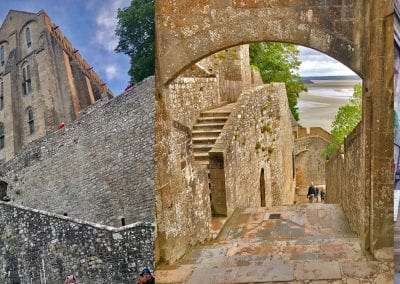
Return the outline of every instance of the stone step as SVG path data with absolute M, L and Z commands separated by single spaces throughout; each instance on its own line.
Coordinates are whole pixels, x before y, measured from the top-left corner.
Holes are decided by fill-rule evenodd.
M 219 117 L 213 116 L 215 117 L 199 117 L 197 121 L 197 123 L 224 123 L 226 122 L 228 118 L 227 116 L 223 116 Z
M 209 160 L 198 160 L 200 161 L 195 160 L 195 162 L 194 160 L 195 164 L 199 165 L 208 166 L 209 164 Z
M 213 145 L 214 144 L 195 144 L 194 146 L 193 144 L 193 149 L 194 153 L 197 153 L 208 152 L 212 149 Z
M 218 137 L 193 137 L 192 139 L 193 145 L 198 144 L 213 144 L 211 145 L 215 144 L 216 141 Z
M 229 116 L 231 112 L 229 111 L 209 111 L 205 112 L 202 112 L 200 115 L 200 117 L 229 117 Z
M 193 126 L 193 130 L 222 130 L 225 124 L 223 123 L 197 123 Z
M 203 161 L 207 160 L 208 162 L 209 158 L 208 152 L 204 153 L 195 153 L 194 156 L 195 161 Z
M 227 283 L 269 283 L 273 282 L 288 283 L 299 283 L 323 281 L 327 282 L 349 278 L 358 279 L 357 284 L 360 280 L 373 281 L 380 278 L 381 276 L 379 263 L 373 261 L 359 262 L 346 262 L 346 263 L 334 261 L 312 261 L 308 262 L 292 264 L 293 263 L 266 262 L 261 265 L 244 265 L 231 267 L 231 266 L 216 268 L 211 267 L 205 268 L 198 268 L 192 272 L 186 267 L 186 280 L 183 280 L 182 274 L 179 282 L 164 282 L 163 279 L 158 279 L 157 283 Z
M 193 138 L 198 137 L 218 137 L 220 135 L 221 131 L 222 130 L 193 130 L 192 132 L 192 136 Z

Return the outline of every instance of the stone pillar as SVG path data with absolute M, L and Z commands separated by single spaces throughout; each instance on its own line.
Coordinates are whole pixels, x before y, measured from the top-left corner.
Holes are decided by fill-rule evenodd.
M 393 1 L 387 0 L 374 1 L 370 0 L 367 5 L 369 13 L 362 15 L 367 21 L 366 25 L 365 50 L 364 66 L 366 75 L 364 88 L 366 92 L 363 103 L 364 125 L 366 137 L 365 141 L 366 183 L 367 195 L 370 191 L 370 207 L 369 246 L 372 253 L 377 256 L 379 250 L 393 246 L 393 192 L 394 188 L 392 167 L 393 163 L 393 66 L 394 43 L 393 18 Z

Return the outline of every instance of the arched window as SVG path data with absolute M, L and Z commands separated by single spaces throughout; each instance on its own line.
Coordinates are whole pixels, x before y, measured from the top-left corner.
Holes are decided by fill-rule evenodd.
M 0 46 L 0 62 L 1 66 L 3 66 L 5 62 L 5 51 L 4 46 Z
M 32 91 L 31 74 L 30 66 L 28 65 L 26 65 L 22 70 L 23 80 L 22 85 L 24 96 Z
M 35 131 L 34 119 L 33 114 L 33 112 L 30 108 L 28 111 L 28 122 L 30 134 L 33 134 Z
M 3 149 L 5 146 L 5 141 L 4 128 L 3 124 L 0 124 L 0 149 Z
M 26 38 L 27 47 L 30 48 L 31 46 L 31 35 L 29 27 L 27 27 L 25 32 Z
M 0 110 L 3 110 L 4 106 L 4 86 L 2 80 L 0 83 Z

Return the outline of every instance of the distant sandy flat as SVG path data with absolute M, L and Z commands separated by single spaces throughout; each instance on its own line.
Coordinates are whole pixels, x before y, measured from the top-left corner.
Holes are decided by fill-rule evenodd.
M 308 89 L 308 93 L 301 93 L 299 97 L 299 109 L 300 119 L 299 123 L 304 127 L 321 127 L 328 131 L 331 131 L 331 124 L 340 106 L 346 104 L 353 93 L 353 88 L 356 83 L 361 83 L 361 81 L 349 80 L 342 81 L 326 80 L 317 80 L 312 82 L 315 84 L 307 84 Z

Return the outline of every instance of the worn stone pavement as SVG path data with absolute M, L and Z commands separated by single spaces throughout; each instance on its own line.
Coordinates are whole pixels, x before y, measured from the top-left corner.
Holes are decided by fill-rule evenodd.
M 172 265 L 163 265 L 156 270 L 156 283 L 311 283 L 393 283 L 393 260 L 383 261 L 370 260 L 363 252 L 356 236 L 351 232 L 346 219 L 339 205 L 315 203 L 275 207 L 270 209 L 262 208 L 251 208 L 242 210 L 228 221 L 217 239 L 207 244 L 193 248 L 181 261 Z M 279 219 L 270 219 L 272 214 L 280 214 Z

